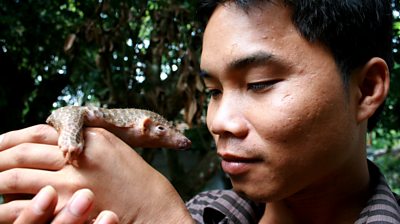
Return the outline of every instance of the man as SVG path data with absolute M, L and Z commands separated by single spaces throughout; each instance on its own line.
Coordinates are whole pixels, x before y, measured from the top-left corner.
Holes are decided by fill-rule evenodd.
M 366 160 L 365 143 L 368 126 L 373 126 L 374 114 L 382 105 L 389 89 L 389 68 L 391 64 L 391 16 L 390 1 L 372 0 L 344 1 L 283 1 L 236 1 L 210 2 L 204 6 L 211 16 L 205 29 L 201 62 L 202 74 L 210 96 L 207 118 L 207 125 L 215 140 L 223 169 L 230 176 L 234 191 L 228 190 L 213 191 L 201 193 L 188 202 L 186 208 L 174 189 L 165 179 L 145 163 L 121 141 L 104 130 L 90 129 L 86 131 L 87 149 L 82 159 L 83 167 L 78 169 L 60 166 L 61 155 L 55 153 L 56 133 L 45 125 L 6 134 L 1 144 L 0 181 L 7 186 L 0 187 L 0 193 L 34 193 L 46 185 L 52 185 L 60 195 L 61 201 L 56 211 L 62 207 L 73 192 L 81 188 L 90 188 L 96 195 L 95 214 L 104 209 L 110 209 L 119 216 L 121 223 L 140 222 L 185 223 L 195 221 L 204 223 L 400 223 L 400 210 L 398 204 L 377 167 Z M 6 204 L 0 208 L 9 211 L 18 211 L 17 206 Z M 45 160 L 38 158 L 39 149 L 48 156 Z M 18 208 L 27 210 L 30 206 L 27 201 Z M 29 156 L 18 154 L 23 149 Z M 69 178 L 70 182 L 66 184 L 62 177 Z M 29 169 L 12 169 L 24 166 Z M 35 183 L 31 178 L 40 178 Z M 18 158 L 17 162 L 9 158 Z

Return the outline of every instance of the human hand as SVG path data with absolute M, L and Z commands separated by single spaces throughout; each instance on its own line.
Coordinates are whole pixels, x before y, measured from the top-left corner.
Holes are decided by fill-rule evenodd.
M 4 134 L 0 143 L 0 194 L 4 195 L 8 203 L 1 205 L 0 214 L 0 224 L 5 218 L 1 215 L 2 211 L 8 211 L 14 214 L 28 206 L 29 202 L 12 196 L 16 194 L 35 194 L 43 187 L 47 185 L 53 186 L 59 194 L 59 199 L 55 211 L 60 211 L 71 197 L 74 192 L 83 188 L 90 189 L 96 196 L 96 202 L 89 217 L 95 217 L 101 210 L 111 210 L 115 212 L 123 223 L 130 223 L 135 221 L 150 222 L 164 222 L 168 220 L 176 220 L 175 223 L 191 219 L 189 214 L 183 202 L 173 187 L 164 177 L 145 162 L 138 154 L 122 141 L 104 129 L 96 128 L 88 128 L 84 130 L 85 146 L 84 152 L 78 158 L 79 167 L 65 165 L 65 160 L 62 152 L 58 148 L 57 143 L 58 133 L 48 125 L 38 125 Z
M 85 223 L 94 203 L 94 194 L 88 189 L 77 190 L 64 208 L 53 218 L 54 210 L 57 203 L 57 192 L 50 186 L 46 186 L 40 190 L 38 194 L 32 199 L 27 207 L 25 207 L 13 224 L 34 224 L 47 223 L 50 221 L 55 224 L 58 223 L 65 223 L 76 224 Z M 94 221 L 94 224 L 115 224 L 119 223 L 117 215 L 110 211 L 102 211 Z

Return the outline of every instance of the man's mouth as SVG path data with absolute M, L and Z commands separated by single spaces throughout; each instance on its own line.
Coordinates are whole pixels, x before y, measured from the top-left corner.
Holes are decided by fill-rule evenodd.
M 219 155 L 222 159 L 221 164 L 222 169 L 228 174 L 231 175 L 238 175 L 243 174 L 249 171 L 251 168 L 253 166 L 258 162 L 261 160 L 252 158 L 238 156 L 230 154 L 222 154 L 224 155 L 219 154 Z

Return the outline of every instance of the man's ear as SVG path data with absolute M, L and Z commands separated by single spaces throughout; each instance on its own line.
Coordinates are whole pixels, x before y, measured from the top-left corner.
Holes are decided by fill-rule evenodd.
M 372 58 L 360 69 L 357 75 L 358 94 L 357 95 L 358 104 L 357 109 L 357 121 L 360 123 L 366 120 L 372 116 L 378 108 L 384 101 L 387 95 L 389 90 L 390 76 L 388 67 L 386 63 L 383 59 L 379 58 Z

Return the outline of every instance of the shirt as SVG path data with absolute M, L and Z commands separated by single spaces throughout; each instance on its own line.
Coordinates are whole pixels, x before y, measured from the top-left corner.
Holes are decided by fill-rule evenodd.
M 265 204 L 258 204 L 237 194 L 232 190 L 214 190 L 203 192 L 197 195 L 185 204 L 196 223 L 217 224 L 243 224 L 258 223 L 265 209 Z M 355 224 L 400 224 L 400 210 L 399 206 L 400 200 L 389 188 L 384 177 L 376 166 L 372 162 L 368 161 L 372 187 L 373 191 L 372 195 L 356 221 Z

